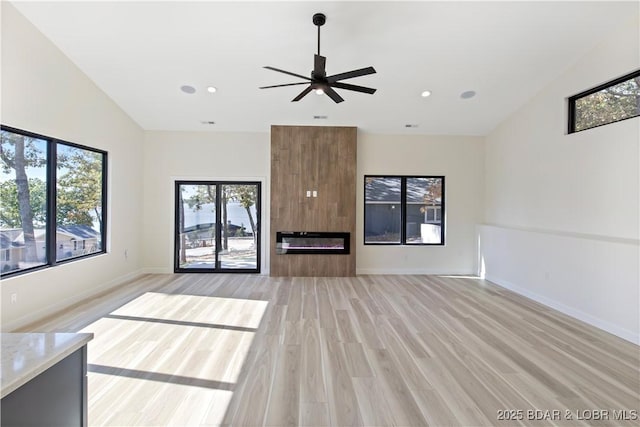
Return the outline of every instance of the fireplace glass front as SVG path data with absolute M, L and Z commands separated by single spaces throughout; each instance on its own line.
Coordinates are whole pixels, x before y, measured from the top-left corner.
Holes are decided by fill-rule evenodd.
M 350 254 L 350 233 L 340 232 L 276 232 L 276 254 Z

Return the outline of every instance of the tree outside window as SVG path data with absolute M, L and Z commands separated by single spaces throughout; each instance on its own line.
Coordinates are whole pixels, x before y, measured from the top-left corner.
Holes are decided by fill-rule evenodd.
M 569 98 L 569 133 L 576 132 L 603 125 L 635 117 L 640 116 L 640 70 Z

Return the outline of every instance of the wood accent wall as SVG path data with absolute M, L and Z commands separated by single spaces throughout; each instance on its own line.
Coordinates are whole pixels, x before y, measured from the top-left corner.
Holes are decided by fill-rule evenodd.
M 356 256 L 355 234 L 356 218 L 356 159 L 357 127 L 282 126 L 271 126 L 271 172 L 270 275 L 275 276 L 313 276 L 336 277 L 355 276 Z M 278 231 L 351 232 L 350 255 L 317 255 L 313 254 L 293 255 L 275 254 L 276 235 Z M 306 198 L 306 190 L 319 192 L 317 198 Z

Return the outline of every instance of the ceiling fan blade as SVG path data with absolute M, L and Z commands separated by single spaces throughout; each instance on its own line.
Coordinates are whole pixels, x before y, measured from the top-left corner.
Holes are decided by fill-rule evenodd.
M 327 87 L 323 88 L 325 94 L 327 94 L 334 102 L 339 103 L 344 101 L 344 99 L 336 92 L 330 87 Z
M 360 69 L 351 71 L 330 76 L 327 77 L 327 82 L 332 83 L 341 80 L 353 78 L 357 77 L 376 73 L 376 70 L 372 67 L 368 67 Z
M 332 87 L 343 89 L 360 92 L 370 94 L 376 93 L 376 89 L 372 88 L 355 85 L 337 82 L 329 83 L 329 85 Z
M 301 78 L 306 80 L 310 81 L 312 80 L 308 77 L 307 77 L 297 74 L 283 70 L 268 66 L 266 66 L 263 68 L 279 72 L 293 76 Z
M 326 57 L 319 55 L 315 54 L 317 55 L 314 55 L 314 77 L 324 77 L 326 74 L 325 70 L 326 62 Z
M 285 84 L 273 85 L 261 87 L 258 88 L 260 89 L 273 88 L 289 86 L 297 85 L 310 84 L 307 82 L 301 82 L 297 83 L 293 83 Z
M 313 90 L 312 86 L 311 85 L 304 90 L 297 96 L 292 100 L 292 102 L 296 102 L 300 100 L 305 96 Z

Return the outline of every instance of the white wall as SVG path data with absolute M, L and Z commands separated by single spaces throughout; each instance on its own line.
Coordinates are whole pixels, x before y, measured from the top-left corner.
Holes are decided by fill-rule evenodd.
M 477 243 L 475 239 L 475 227 L 481 221 L 483 210 L 483 182 L 484 138 L 464 136 L 419 136 L 370 134 L 359 130 L 358 139 L 356 242 L 357 240 L 357 273 L 364 274 L 472 274 L 477 271 Z M 446 229 L 445 246 L 384 246 L 364 245 L 364 175 L 445 175 L 445 223 Z
M 634 342 L 640 342 L 639 250 L 640 188 L 639 162 L 640 119 L 636 118 L 569 135 L 566 134 L 566 98 L 570 96 L 640 68 L 639 22 L 637 16 L 607 38 L 490 134 L 486 142 L 485 175 L 485 225 L 480 227 L 479 234 L 487 279 L 517 291 Z
M 468 274 L 476 271 L 477 253 L 475 228 L 482 215 L 482 203 L 483 139 L 479 137 L 437 137 L 374 135 L 358 132 L 357 234 L 357 270 L 360 274 L 371 273 L 435 273 Z M 153 131 L 146 133 L 144 160 L 144 232 L 145 252 L 144 265 L 147 272 L 168 273 L 173 271 L 174 192 L 173 182 L 178 179 L 255 179 L 263 181 L 262 272 L 268 275 L 269 192 L 270 170 L 270 135 L 266 133 L 240 133 L 176 132 Z M 443 247 L 375 247 L 363 245 L 363 178 L 364 174 L 430 174 L 446 176 L 447 244 Z
M 262 273 L 267 273 L 268 259 L 267 247 L 269 232 L 269 195 L 270 137 L 268 133 L 177 132 L 161 131 L 150 131 L 145 133 L 144 156 L 144 245 L 145 249 L 144 264 L 146 271 L 153 273 L 173 273 L 174 228 L 175 206 L 174 181 L 179 180 L 253 180 L 262 182 L 262 236 L 261 255 Z
M 136 275 L 141 265 L 141 248 L 140 244 L 142 197 L 142 130 L 52 44 L 7 2 L 2 2 L 2 81 L 1 91 L 2 124 L 108 151 L 109 172 L 108 177 L 109 204 L 108 209 L 108 253 L 106 254 L 3 280 L 1 288 L 2 331 L 8 331 L 47 315 Z M 18 296 L 18 302 L 11 305 L 9 296 L 15 292 Z M 128 260 L 124 256 L 124 249 L 128 250 Z

